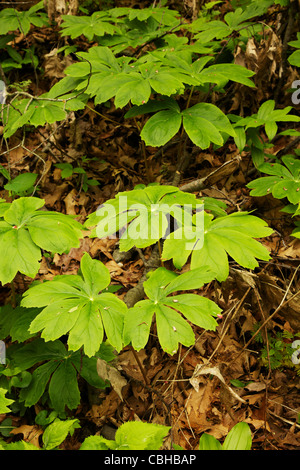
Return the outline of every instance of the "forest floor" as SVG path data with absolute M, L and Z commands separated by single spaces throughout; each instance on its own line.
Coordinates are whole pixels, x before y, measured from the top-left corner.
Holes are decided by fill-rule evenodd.
M 82 427 L 64 442 L 63 449 L 76 449 L 87 435 L 99 432 L 106 436 L 122 423 L 134 418 L 172 426 L 172 441 L 188 450 L 196 449 L 202 432 L 207 432 L 222 440 L 235 423 L 242 421 L 249 423 L 253 434 L 253 450 L 300 450 L 300 371 L 291 362 L 288 353 L 292 337 L 300 331 L 300 310 L 299 297 L 290 298 L 299 290 L 299 272 L 300 240 L 289 236 L 294 226 L 290 216 L 280 211 L 284 203 L 269 196 L 254 199 L 245 185 L 257 176 L 249 152 L 240 153 L 234 144 L 228 144 L 224 151 L 203 151 L 192 146 L 186 148 L 192 158 L 178 186 L 202 177 L 206 179 L 205 188 L 196 195 L 214 197 L 225 201 L 229 212 L 240 210 L 252 211 L 274 228 L 274 234 L 261 241 L 271 251 L 272 259 L 262 263 L 251 273 L 231 261 L 229 278 L 223 283 L 213 282 L 203 288 L 203 294 L 216 302 L 224 310 L 215 333 L 195 327 L 196 343 L 191 348 L 182 347 L 173 357 L 162 352 L 154 334 L 138 356 L 146 371 L 150 385 L 144 386 L 141 372 L 130 349 L 126 348 L 118 355 L 118 367 L 128 382 L 122 390 L 123 400 L 113 387 L 96 393 L 82 384 L 82 402 L 73 415 L 81 421 Z M 101 108 L 101 116 L 90 101 L 88 108 L 57 127 L 55 135 L 50 126 L 26 133 L 26 149 L 19 145 L 18 135 L 10 139 L 10 152 L 2 156 L 1 165 L 10 165 L 13 176 L 23 172 L 32 172 L 41 176 L 35 195 L 44 199 L 47 209 L 75 215 L 81 223 L 101 204 L 121 191 L 132 189 L 136 184 L 154 181 L 166 184 L 171 183 L 177 161 L 177 144 L 163 150 L 147 148 L 149 172 L 147 176 L 138 132 L 133 122 L 124 119 L 121 110 Z M 123 286 L 118 293 L 121 298 L 138 283 L 143 273 L 143 261 L 135 250 L 130 257 L 119 262 L 116 258 L 117 239 L 92 239 L 87 236 L 83 239 L 80 247 L 62 255 L 55 254 L 51 261 L 44 256 L 37 279 L 48 280 L 59 274 L 76 274 L 81 257 L 86 251 L 106 265 L 110 272 L 113 283 Z M 63 76 L 62 64 L 50 51 L 57 46 L 58 34 L 54 28 L 31 29 L 26 38 L 18 38 L 24 47 L 35 43 L 37 55 L 43 60 L 44 73 L 38 84 L 29 72 L 18 79 L 32 79 L 32 92 L 38 94 L 45 91 Z M 255 78 L 259 91 L 246 91 L 244 86 L 234 85 L 231 93 L 217 104 L 226 112 L 243 106 L 256 112 L 258 103 L 273 96 L 278 78 L 275 68 L 268 83 L 259 72 Z M 88 178 L 97 180 L 99 185 L 85 187 L 82 173 L 62 179 L 61 170 L 54 165 L 62 162 L 84 167 Z M 277 59 L 271 56 L 269 45 L 262 42 L 256 53 L 266 75 Z M 24 438 L 35 432 L 35 426 L 24 417 L 13 417 L 14 434 L 23 434 Z M 18 274 L 14 282 L 17 293 L 21 294 L 33 280 Z M 281 136 L 269 151 L 275 154 L 286 148 L 291 140 L 288 136 Z M 1 303 L 6 303 L 11 291 L 5 286 L 0 295 Z M 252 333 L 271 315 L 270 320 L 255 338 Z M 205 363 L 209 365 L 197 375 L 197 365 Z M 91 46 L 81 38 L 80 45 L 82 50 Z M 152 248 L 144 249 L 145 259 L 149 258 Z M 2 189 L 0 196 L 8 200 L 8 192 Z M 280 106 L 287 106 L 283 95 Z M 247 60 L 241 54 L 239 61 Z M 0 175 L 0 184 L 5 182 Z

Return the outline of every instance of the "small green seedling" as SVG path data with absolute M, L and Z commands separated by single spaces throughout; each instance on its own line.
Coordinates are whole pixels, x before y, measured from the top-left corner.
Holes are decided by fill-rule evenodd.
M 199 450 L 250 450 L 252 445 L 252 440 L 250 427 L 247 423 L 241 422 L 235 425 L 230 431 L 222 444 L 213 436 L 205 433 L 201 436 L 199 443 Z

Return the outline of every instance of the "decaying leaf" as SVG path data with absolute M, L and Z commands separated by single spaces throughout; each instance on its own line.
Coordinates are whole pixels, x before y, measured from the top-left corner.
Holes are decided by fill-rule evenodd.
M 120 373 L 117 369 L 111 366 L 105 361 L 99 358 L 97 360 L 97 372 L 100 377 L 104 380 L 108 380 L 110 383 L 112 387 L 121 399 L 122 400 L 123 400 L 122 393 L 122 389 L 126 384 L 127 386 L 127 381 Z
M 247 403 L 226 383 L 224 378 L 221 373 L 218 366 L 210 367 L 204 364 L 200 364 L 196 366 L 194 373 L 190 381 L 191 384 L 197 392 L 199 390 L 197 382 L 197 377 L 204 375 L 210 374 L 216 376 L 222 383 L 225 387 L 232 395 L 235 398 L 242 403 Z
M 11 431 L 11 434 L 18 435 L 16 434 L 21 434 L 23 435 L 23 439 L 25 442 L 29 442 L 34 445 L 38 448 L 40 448 L 39 437 L 43 432 L 43 431 L 39 426 L 35 425 L 34 426 L 28 425 L 23 425 L 17 428 L 16 428 Z

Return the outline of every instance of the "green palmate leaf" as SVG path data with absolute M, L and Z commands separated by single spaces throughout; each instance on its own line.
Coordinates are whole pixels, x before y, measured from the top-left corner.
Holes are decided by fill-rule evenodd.
M 218 39 L 222 39 L 230 35 L 235 31 L 243 30 L 243 29 L 252 25 L 252 23 L 248 23 L 248 20 L 256 16 L 259 16 L 265 13 L 272 2 L 267 1 L 256 3 L 252 2 L 245 7 L 247 8 L 236 8 L 235 10 L 224 15 L 224 21 L 217 20 L 204 22 L 202 17 L 194 22 L 188 27 L 195 31 L 201 31 L 196 37 L 202 40 L 209 41 L 214 38 Z
M 81 225 L 70 216 L 50 211 L 42 211 L 38 210 L 44 205 L 44 200 L 32 197 L 21 197 L 10 204 L 4 203 L 0 203 L 0 242 L 3 252 L 2 262 L 0 268 L 0 282 L 4 284 L 11 281 L 15 276 L 18 271 L 32 278 L 37 274 L 41 257 L 41 249 L 61 253 L 68 251 L 73 247 L 78 247 L 82 236 Z M 5 208 L 1 212 L 1 206 Z
M 87 37 L 88 40 L 93 40 L 94 36 L 102 36 L 105 34 L 114 34 L 118 28 L 112 24 L 111 25 L 112 21 L 109 15 L 105 12 L 99 12 L 101 11 L 93 13 L 91 16 L 83 16 L 63 15 L 62 17 L 63 21 L 62 26 L 62 36 L 69 36 L 73 39 L 83 34 Z
M 63 361 L 61 363 L 56 369 L 52 375 L 51 380 L 49 386 L 49 394 L 51 402 L 51 406 L 58 411 L 64 411 L 66 405 L 70 409 L 75 409 L 80 402 L 80 394 L 78 386 L 77 371 L 74 366 L 71 358 Z M 66 383 L 68 385 L 66 388 Z
M 105 358 L 110 361 L 115 355 L 104 352 L 113 346 L 105 346 L 103 354 L 102 347 L 95 357 L 90 358 L 81 355 L 79 351 L 72 353 L 68 352 L 63 344 L 58 340 L 46 343 L 40 338 L 23 346 L 16 351 L 12 353 L 12 364 L 18 364 L 19 370 L 24 371 L 36 364 L 35 369 L 28 383 L 18 382 L 18 377 L 13 377 L 16 381 L 12 385 L 16 387 L 22 388 L 20 395 L 20 400 L 25 402 L 25 406 L 31 406 L 37 403 L 47 389 L 52 408 L 59 412 L 64 412 L 66 406 L 70 409 L 74 409 L 80 404 L 80 393 L 78 385 L 78 373 L 91 385 L 101 389 L 109 385 L 102 380 L 97 373 L 97 357 Z
M 33 242 L 27 230 L 23 228 L 16 230 L 4 222 L 0 222 L 0 242 L 3 253 L 2 261 L 0 269 L 0 280 L 3 285 L 12 281 L 18 271 L 32 278 L 34 278 L 39 269 L 41 256 L 41 251 Z
M 64 120 L 67 115 L 64 109 L 64 103 L 46 100 L 47 95 L 41 95 L 38 100 L 33 100 L 24 99 L 17 105 L 14 113 L 9 113 L 8 117 L 8 121 L 5 127 L 4 135 L 8 138 L 16 132 L 16 130 L 27 124 L 32 125 L 36 127 L 45 125 L 47 123 L 55 123 L 53 122 Z M 25 112 L 22 112 L 23 108 Z
M 121 85 L 116 93 L 115 98 L 115 104 L 116 108 L 122 108 L 126 106 L 130 100 L 133 105 L 142 105 L 140 104 L 145 103 L 149 100 L 151 93 L 151 87 L 148 81 L 145 81 L 138 73 L 136 76 L 130 75 L 126 76 L 126 82 L 124 77 L 122 77 L 122 82 L 124 81 L 125 83 Z
M 144 284 L 145 292 L 149 299 L 138 302 L 133 308 L 129 309 L 125 319 L 124 332 L 124 340 L 125 344 L 131 343 L 136 350 L 142 349 L 146 344 L 148 340 L 153 315 L 155 314 L 158 338 L 163 349 L 171 355 L 177 351 L 179 342 L 189 347 L 193 344 L 195 339 L 193 331 L 190 325 L 181 315 L 182 314 L 192 323 L 206 329 L 215 330 L 217 323 L 214 317 L 221 311 L 215 303 L 207 299 L 194 294 L 183 294 L 175 296 L 168 295 L 181 290 L 196 289 L 202 287 L 204 283 L 209 282 L 214 278 L 214 274 L 209 269 L 203 268 L 177 276 L 174 272 L 169 271 L 164 268 L 158 268 Z
M 47 19 L 47 15 L 43 12 L 38 11 L 44 8 L 43 2 L 39 2 L 27 11 L 18 11 L 12 8 L 5 8 L 0 12 L 1 30 L 1 35 L 6 33 L 12 31 L 19 29 L 21 33 L 28 34 L 30 27 L 30 23 L 40 27 L 48 23 Z
M 292 110 L 292 107 L 286 107 L 283 109 L 275 110 L 275 100 L 268 100 L 261 105 L 257 113 L 245 118 L 237 119 L 236 126 L 240 128 L 244 125 L 247 133 L 250 138 L 254 138 L 253 144 L 259 148 L 263 148 L 261 143 L 258 138 L 257 133 L 255 134 L 252 130 L 261 126 L 265 126 L 265 131 L 269 140 L 272 140 L 275 136 L 277 134 L 278 128 L 277 122 L 299 122 L 300 120 L 299 116 L 293 115 L 288 113 Z M 241 145 L 241 142 L 236 141 L 236 145 Z
M 173 263 L 177 268 L 181 268 L 187 261 L 190 254 L 191 256 L 191 270 L 203 266 L 208 266 L 215 274 L 217 280 L 223 281 L 228 277 L 229 271 L 228 254 L 238 263 L 245 268 L 253 269 L 259 265 L 256 259 L 268 260 L 270 255 L 266 248 L 254 238 L 261 238 L 271 234 L 272 230 L 266 226 L 264 221 L 247 213 L 236 213 L 221 217 L 213 220 L 213 216 L 206 213 L 204 215 L 204 227 L 199 227 L 195 226 L 190 232 L 184 232 L 181 238 L 176 237 L 176 231 L 168 236 L 164 243 L 162 257 L 164 260 L 173 259 Z M 196 219 L 194 215 L 194 224 Z
M 40 366 L 33 372 L 32 376 L 32 380 L 27 388 L 22 388 L 20 394 L 20 401 L 24 401 L 25 406 L 28 407 L 32 406 L 37 403 L 42 396 L 45 391 L 47 385 L 52 375 L 60 365 L 58 361 L 50 361 Z M 63 398 L 59 404 L 60 411 L 64 411 L 66 405 L 71 409 L 78 406 L 80 399 L 76 402 L 74 407 L 74 402 L 65 402 Z M 77 385 L 77 380 L 70 385 L 76 388 L 72 390 L 76 393 Z
M 141 137 L 147 144 L 155 147 L 163 145 L 171 139 L 179 130 L 182 122 L 185 130 L 192 141 L 198 146 L 202 148 L 208 148 L 211 142 L 221 145 L 224 141 L 221 133 L 227 134 L 236 137 L 235 132 L 228 118 L 214 105 L 206 103 L 200 103 L 192 107 L 180 112 L 178 105 L 171 107 L 171 102 L 166 102 L 166 107 L 170 107 L 170 109 L 160 111 L 153 116 L 148 120 L 141 133 Z
M 276 198 L 281 199 L 286 197 L 292 204 L 299 204 L 300 200 L 300 161 L 291 156 L 288 155 L 281 158 L 285 166 L 278 163 L 270 164 L 272 163 L 265 163 L 260 166 L 260 171 L 272 176 L 264 176 L 250 182 L 247 187 L 251 189 L 250 195 L 258 197 L 268 194 L 272 194 Z
M 84 254 L 81 261 L 81 275 L 70 276 L 66 275 L 58 276 L 53 280 L 32 287 L 23 294 L 22 306 L 27 307 L 37 306 L 45 307 L 42 311 L 33 321 L 30 326 L 30 332 L 35 333 L 42 330 L 42 336 L 47 341 L 52 341 L 69 332 L 68 346 L 71 350 L 76 351 L 83 346 L 86 354 L 91 357 L 99 350 L 105 332 L 109 341 L 119 352 L 122 348 L 122 335 L 124 316 L 127 309 L 125 304 L 113 294 L 108 292 L 98 293 L 109 285 L 110 279 L 109 272 L 100 261 L 92 260 L 88 254 Z
M 117 232 L 128 224 L 127 229 L 120 236 L 120 251 L 127 251 L 134 246 L 141 248 L 148 246 L 156 242 L 161 238 L 164 237 L 170 228 L 170 215 L 174 218 L 179 226 L 191 218 L 192 209 L 196 207 L 197 201 L 194 195 L 185 193 L 172 186 L 149 186 L 142 189 L 137 189 L 127 192 L 118 193 L 115 199 L 109 200 L 87 219 L 85 226 L 89 227 L 98 226 L 91 233 L 92 237 L 96 236 L 100 238 L 111 236 L 116 236 Z M 202 205 L 202 201 L 198 202 Z
M 11 336 L 12 341 L 23 342 L 33 336 L 29 333 L 28 329 L 31 322 L 39 312 L 41 310 L 34 308 L 30 309 L 26 309 L 18 306 L 14 308 L 9 304 L 6 305 L 0 308 L 0 338 L 4 340 L 7 336 Z

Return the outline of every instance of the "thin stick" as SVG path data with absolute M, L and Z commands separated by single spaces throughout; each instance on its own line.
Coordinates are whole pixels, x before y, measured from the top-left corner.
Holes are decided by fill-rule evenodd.
M 142 374 L 146 385 L 150 386 L 150 383 L 146 375 L 145 369 L 144 368 L 138 356 L 138 355 L 132 346 L 131 344 L 130 347 L 130 348 L 138 365 L 140 370 Z

